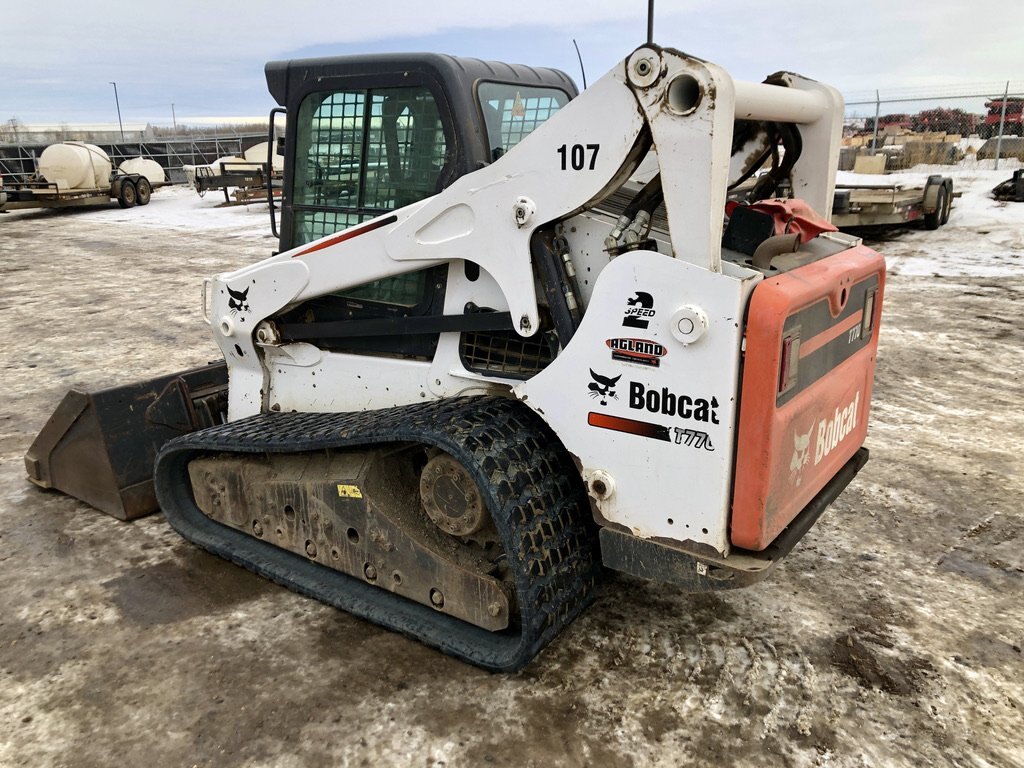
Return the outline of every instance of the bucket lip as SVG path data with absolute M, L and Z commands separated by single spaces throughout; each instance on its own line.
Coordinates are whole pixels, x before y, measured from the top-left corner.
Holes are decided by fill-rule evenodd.
M 198 422 L 209 421 L 209 417 L 197 417 L 197 410 L 209 411 L 221 392 L 227 390 L 227 366 L 222 360 L 207 365 L 124 385 L 91 391 L 74 387 L 66 393 L 32 443 L 24 457 L 27 478 L 39 487 L 60 491 L 121 520 L 130 520 L 159 510 L 152 481 L 156 454 L 169 440 L 199 428 Z M 148 411 L 157 402 L 165 423 L 150 419 Z

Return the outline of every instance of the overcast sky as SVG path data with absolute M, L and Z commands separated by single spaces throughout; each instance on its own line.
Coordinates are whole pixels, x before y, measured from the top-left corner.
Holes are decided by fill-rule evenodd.
M 76 123 L 117 121 L 112 81 L 116 81 L 123 121 L 171 124 L 172 102 L 180 123 L 191 117 L 265 115 L 274 104 L 267 93 L 262 67 L 267 60 L 374 52 L 427 50 L 560 68 L 582 83 L 572 39 L 576 38 L 591 83 L 645 40 L 647 3 L 642 0 L 371 0 L 251 0 L 231 3 L 218 0 L 178 0 L 171 2 L 100 0 L 21 0 L 2 4 L 4 34 L 0 46 L 0 123 L 16 116 L 23 123 Z M 896 0 L 749 2 L 745 0 L 659 0 L 656 4 L 655 41 L 722 65 L 735 79 L 756 80 L 783 68 L 832 84 L 849 96 L 901 88 L 938 89 L 960 84 L 994 84 L 1024 80 L 1024 2 L 1017 0 L 900 2 Z

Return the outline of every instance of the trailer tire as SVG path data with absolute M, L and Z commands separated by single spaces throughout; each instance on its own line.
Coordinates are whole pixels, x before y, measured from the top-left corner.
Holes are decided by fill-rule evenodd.
M 138 197 L 137 189 L 134 183 L 129 180 L 124 180 L 121 185 L 118 197 L 118 202 L 121 208 L 129 208 L 136 205 Z
M 939 228 L 943 222 L 943 213 L 948 205 L 949 195 L 945 184 L 942 184 L 938 190 L 934 212 L 924 214 L 924 221 L 926 229 L 931 230 L 935 230 Z
M 136 185 L 137 199 L 137 203 L 140 207 L 146 205 L 151 201 L 152 189 L 150 182 L 144 177 L 140 177 Z
M 947 195 L 940 222 L 941 226 L 945 226 L 949 219 L 952 205 L 953 198 L 952 179 L 947 179 L 944 186 Z

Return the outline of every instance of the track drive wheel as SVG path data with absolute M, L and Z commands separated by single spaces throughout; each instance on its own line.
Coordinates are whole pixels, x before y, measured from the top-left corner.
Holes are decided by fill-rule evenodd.
M 121 208 L 125 209 L 135 206 L 138 200 L 137 188 L 133 182 L 127 179 L 122 182 L 118 198 L 118 202 Z
M 137 183 L 137 203 L 140 207 L 146 205 L 151 201 L 152 189 L 150 182 L 145 177 L 141 177 Z

